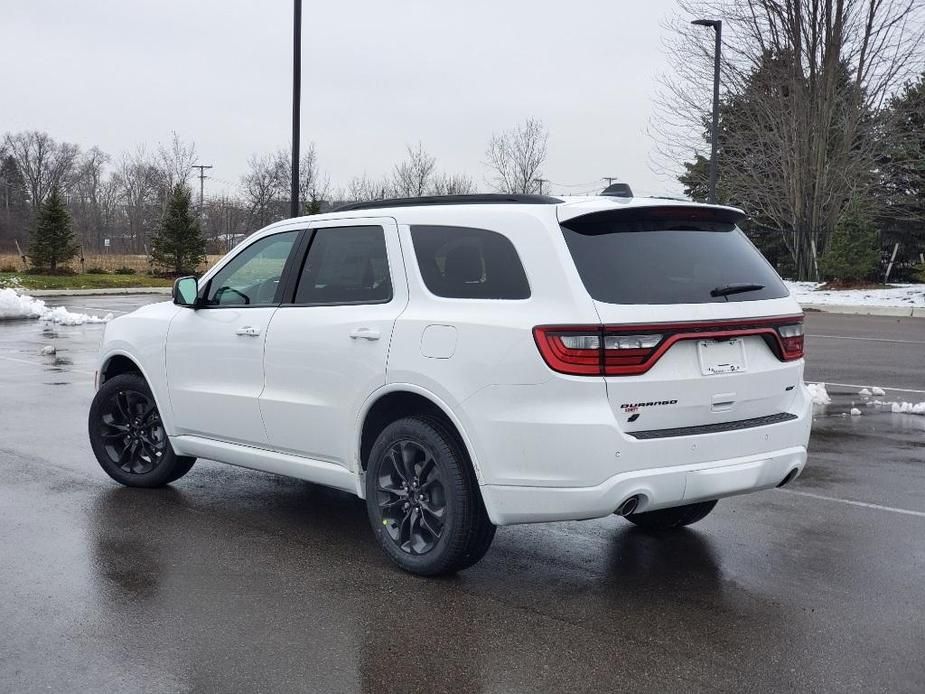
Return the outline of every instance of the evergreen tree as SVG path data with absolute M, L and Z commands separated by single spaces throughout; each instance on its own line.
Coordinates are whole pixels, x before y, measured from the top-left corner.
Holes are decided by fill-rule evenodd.
M 205 241 L 202 236 L 198 220 L 192 211 L 190 190 L 184 183 L 177 183 L 167 196 L 164 216 L 152 241 L 152 259 L 154 263 L 169 272 L 178 275 L 194 272 L 199 264 L 205 260 Z
M 824 279 L 845 282 L 852 282 L 868 280 L 874 277 L 880 265 L 880 252 L 878 235 L 873 222 L 873 216 L 868 206 L 861 203 L 856 197 L 850 204 L 840 219 L 820 263 L 820 269 Z
M 71 218 L 60 196 L 58 189 L 54 187 L 40 208 L 33 230 L 29 248 L 29 252 L 33 265 L 42 268 L 48 268 L 53 274 L 60 264 L 66 263 L 78 253 L 79 245 L 71 228 Z

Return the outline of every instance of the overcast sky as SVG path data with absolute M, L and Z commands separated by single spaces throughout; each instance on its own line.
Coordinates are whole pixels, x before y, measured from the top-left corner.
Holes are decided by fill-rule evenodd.
M 661 21 L 676 10 L 673 0 L 573 0 L 569 2 L 542 0 L 359 0 L 334 2 L 304 1 L 302 139 L 315 141 L 322 167 L 339 186 L 355 175 L 380 176 L 404 156 L 406 145 L 421 141 L 443 170 L 467 172 L 485 189 L 484 153 L 489 135 L 532 116 L 543 120 L 551 134 L 546 172 L 554 192 L 594 190 L 602 176 L 620 176 L 640 194 L 678 193 L 677 184 L 652 172 L 650 158 L 653 144 L 647 133 L 657 74 L 665 70 Z M 231 189 L 245 170 L 248 155 L 288 145 L 290 135 L 292 2 L 288 0 L 79 0 L 0 0 L 0 130 L 39 129 L 85 148 L 95 144 L 113 156 L 142 142 L 153 148 L 174 130 L 184 139 L 195 141 L 201 163 L 215 164 L 206 193 Z

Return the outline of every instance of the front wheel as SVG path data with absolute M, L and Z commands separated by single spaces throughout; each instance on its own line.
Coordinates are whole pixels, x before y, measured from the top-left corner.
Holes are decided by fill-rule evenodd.
M 478 490 L 477 482 L 460 444 L 441 422 L 433 418 L 409 417 L 392 423 L 379 435 L 370 453 L 366 478 L 366 503 L 372 529 L 382 549 L 402 569 L 419 575 L 432 576 L 452 573 L 467 568 L 482 558 L 494 537 L 495 527 L 488 518 Z
M 141 375 L 128 373 L 110 378 L 101 385 L 92 402 L 88 420 L 89 437 L 94 454 L 104 471 L 117 482 L 130 487 L 158 487 L 171 483 L 186 474 L 194 464 L 196 458 L 179 456 L 174 453 L 166 434 L 152 393 L 145 379 Z
M 697 522 L 706 517 L 717 504 L 716 499 L 687 505 L 639 513 L 630 514 L 625 516 L 629 521 L 642 528 L 653 530 L 666 530 L 683 527 Z

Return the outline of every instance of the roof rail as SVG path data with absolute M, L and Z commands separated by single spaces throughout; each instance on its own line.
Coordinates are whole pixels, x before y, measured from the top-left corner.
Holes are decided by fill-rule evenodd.
M 456 195 L 444 195 L 386 199 L 345 204 L 330 211 L 335 212 L 401 207 L 441 205 L 490 204 L 557 204 L 565 201 L 551 196 L 528 194 L 458 194 Z

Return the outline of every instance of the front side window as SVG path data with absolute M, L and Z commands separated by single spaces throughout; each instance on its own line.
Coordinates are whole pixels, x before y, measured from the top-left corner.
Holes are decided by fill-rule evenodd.
M 418 265 L 424 282 L 430 292 L 440 297 L 482 299 L 525 299 L 530 297 L 530 289 L 523 266 L 511 241 L 501 234 L 483 229 L 446 226 L 412 225 L 411 234 Z
M 324 227 L 315 231 L 298 283 L 295 300 L 295 304 L 350 304 L 387 303 L 393 297 L 383 228 L 379 226 Z
M 206 306 L 264 306 L 273 304 L 278 302 L 279 283 L 288 257 L 299 232 L 292 231 L 272 235 L 255 242 L 243 250 L 214 275 L 210 281 L 205 302 Z

